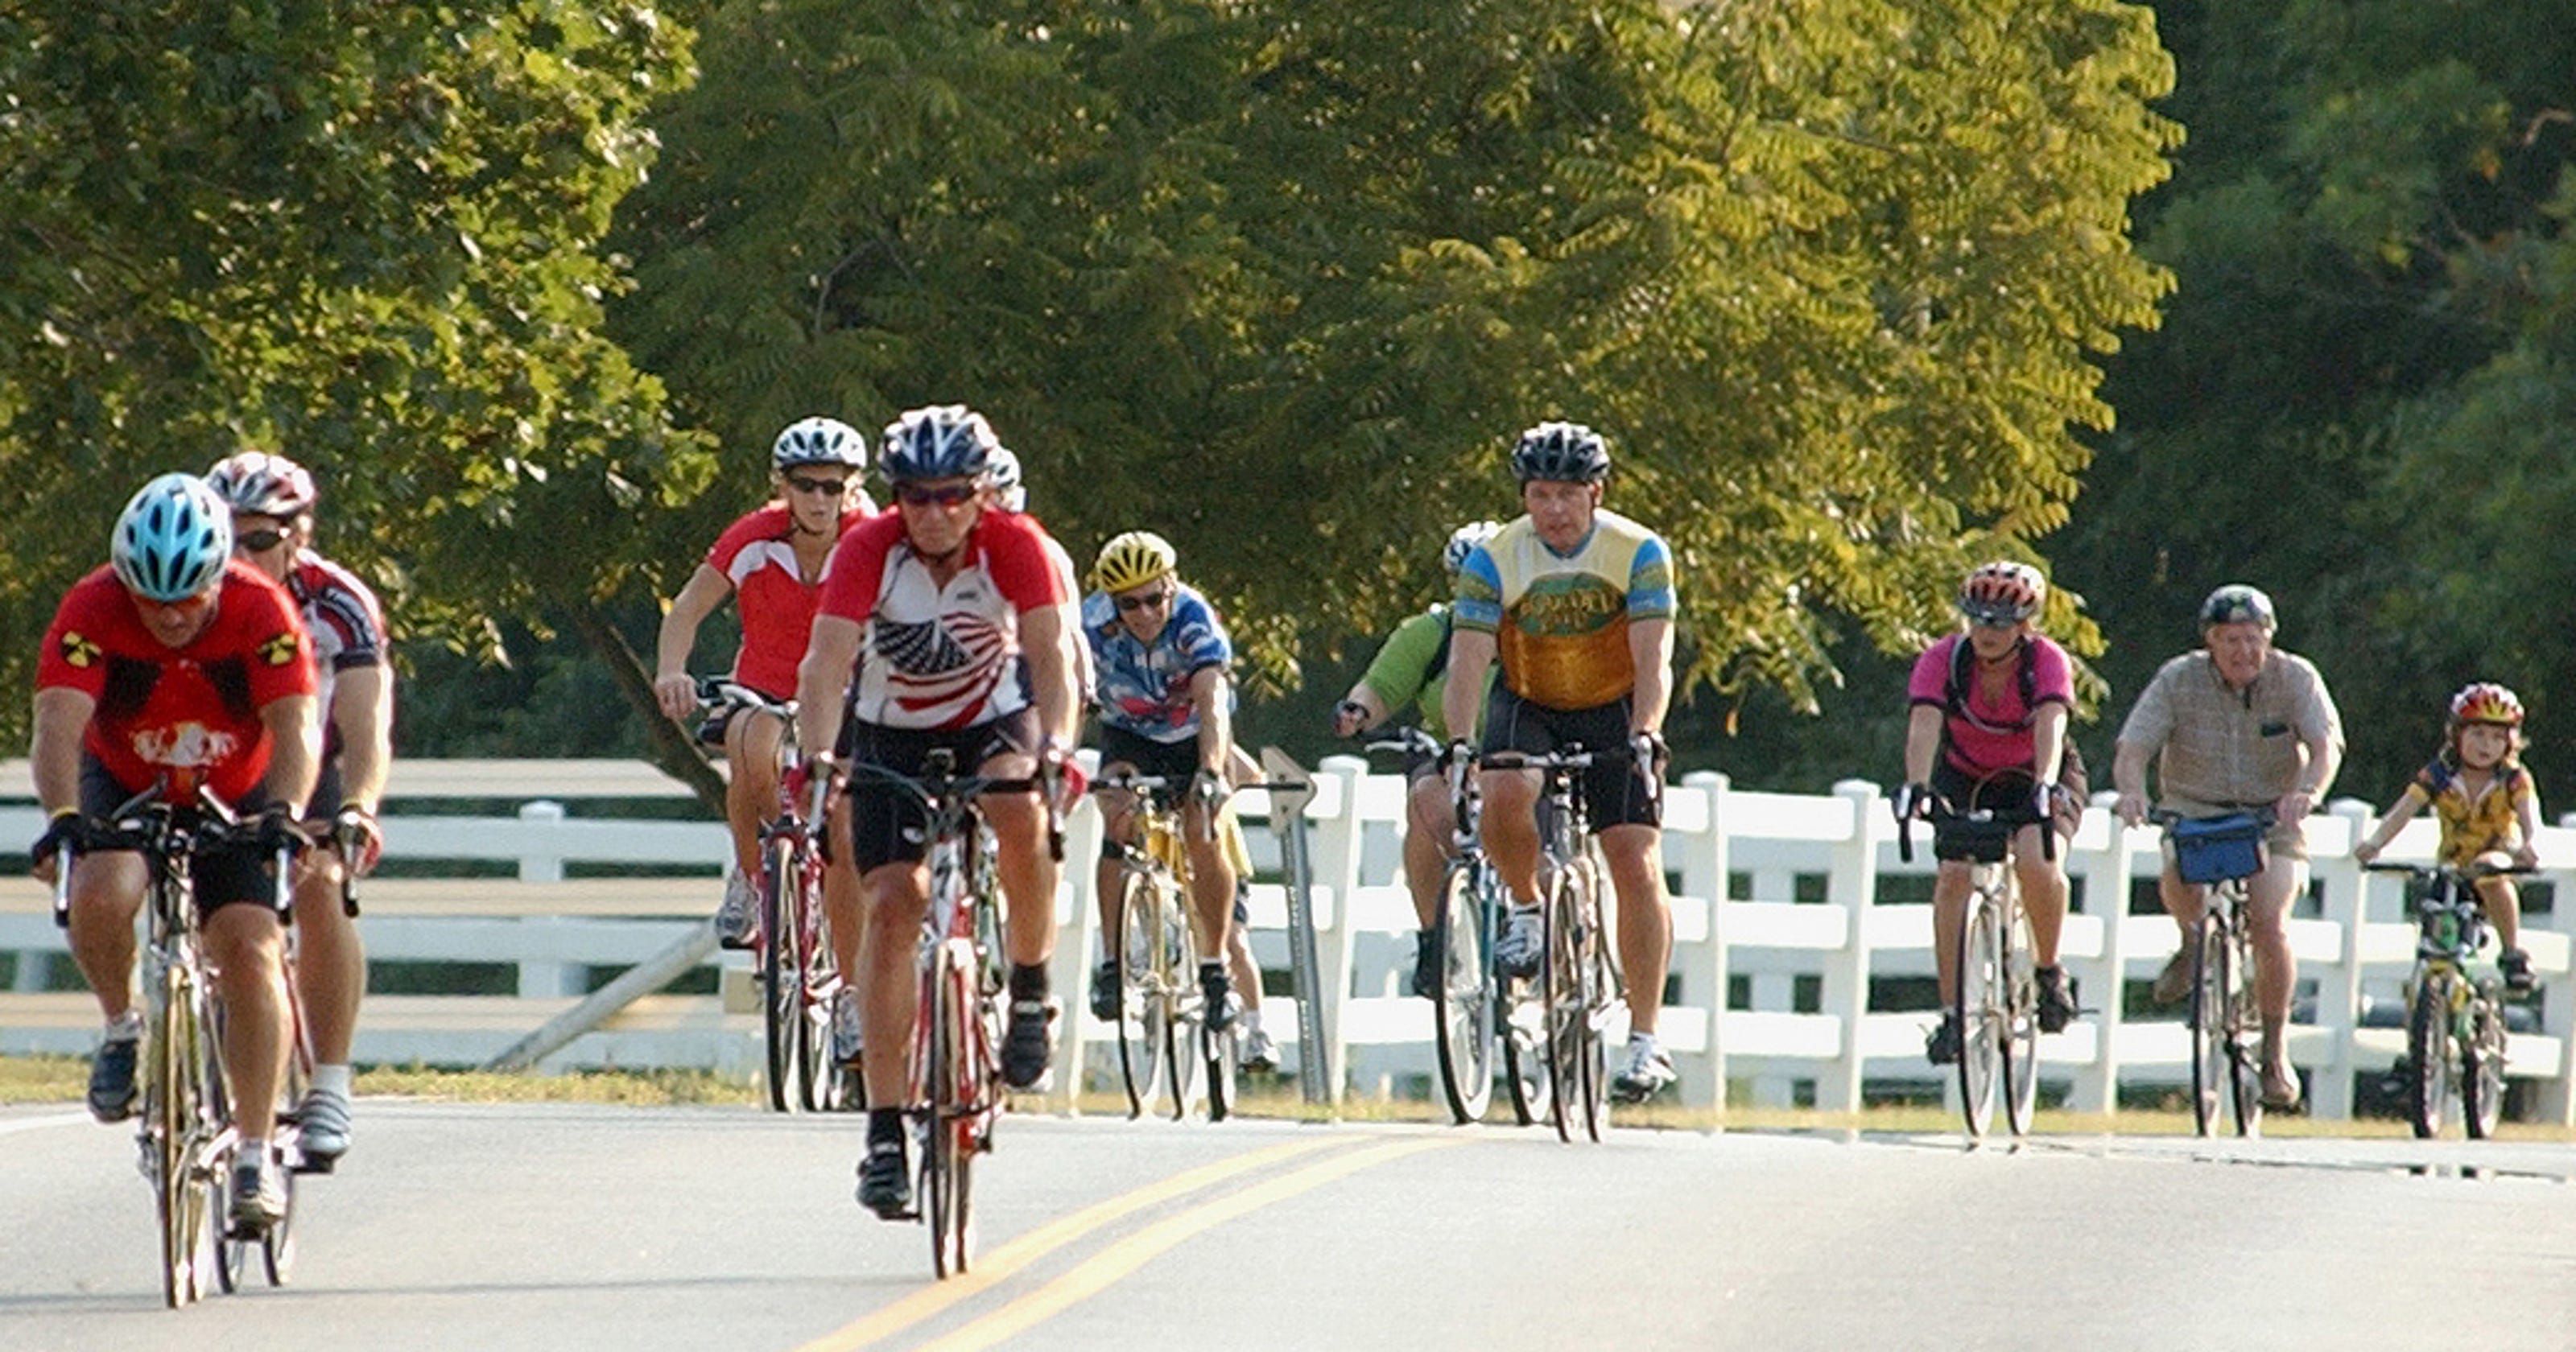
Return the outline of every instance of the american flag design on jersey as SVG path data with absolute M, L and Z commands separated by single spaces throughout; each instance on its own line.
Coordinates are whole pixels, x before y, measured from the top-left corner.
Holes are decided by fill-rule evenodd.
M 975 726 L 1016 713 L 1034 702 L 1019 647 L 1019 615 L 1038 606 L 1062 605 L 1069 597 L 1047 555 L 1044 532 L 1028 517 L 987 511 L 968 539 L 964 563 L 943 587 L 909 545 L 899 513 L 886 513 L 846 532 L 825 570 L 821 613 L 864 622 L 867 639 L 854 704 L 862 722 L 909 729 L 957 729 Z

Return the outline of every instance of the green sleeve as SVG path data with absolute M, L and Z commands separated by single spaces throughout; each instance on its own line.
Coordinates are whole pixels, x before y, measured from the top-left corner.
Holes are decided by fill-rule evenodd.
M 1370 689 L 1390 712 L 1399 712 L 1422 693 L 1431 664 L 1439 652 L 1446 628 L 1438 609 L 1409 618 L 1389 636 L 1362 677 L 1362 683 Z

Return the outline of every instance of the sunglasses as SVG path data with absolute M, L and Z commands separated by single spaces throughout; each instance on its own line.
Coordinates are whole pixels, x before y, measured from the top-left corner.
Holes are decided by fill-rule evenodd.
M 260 553 L 273 549 L 285 541 L 288 532 L 278 529 L 264 529 L 236 534 L 234 545 L 236 552 Z
M 1172 600 L 1173 592 L 1169 589 L 1158 589 L 1148 593 L 1122 595 L 1115 598 L 1115 604 L 1120 612 L 1137 612 L 1160 607 Z
M 919 507 L 934 506 L 952 506 L 973 499 L 981 490 L 981 484 L 967 483 L 935 488 L 912 485 L 898 485 L 895 491 L 898 501 L 905 505 Z
M 785 480 L 790 489 L 796 492 L 816 495 L 841 496 L 846 490 L 846 480 L 816 479 L 790 474 Z
M 2009 631 L 2018 628 L 2022 621 L 2010 618 L 1982 616 L 1973 618 L 1972 622 L 1976 627 L 1999 631 Z

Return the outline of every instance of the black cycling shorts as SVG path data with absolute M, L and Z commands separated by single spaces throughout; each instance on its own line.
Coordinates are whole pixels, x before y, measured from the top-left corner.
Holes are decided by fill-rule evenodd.
M 195 900 L 201 917 L 224 905 L 254 903 L 267 907 L 274 902 L 274 876 L 269 855 L 249 845 L 202 849 L 193 856 L 191 871 Z M 84 751 L 80 769 L 80 807 L 85 813 L 105 821 L 140 790 L 123 786 L 97 758 Z M 254 815 L 266 802 L 265 792 L 255 791 L 233 807 L 242 816 Z
M 880 765 L 902 774 L 919 775 L 934 749 L 948 749 L 956 758 L 960 774 L 971 774 L 993 756 L 1035 752 L 1040 740 L 1036 710 L 1024 709 L 990 722 L 956 730 L 918 730 L 855 723 L 851 743 L 854 762 Z M 854 862 L 861 874 L 886 864 L 918 862 L 927 856 L 929 814 L 920 800 L 902 787 L 854 774 L 850 786 Z
M 1580 775 L 1593 830 L 1620 825 L 1660 826 L 1661 798 L 1652 767 L 1639 767 L 1629 754 L 1631 701 L 1627 698 L 1584 710 L 1556 710 L 1524 700 L 1497 681 L 1487 701 L 1482 752 L 1513 751 L 1543 755 L 1577 743 L 1596 754 L 1595 762 Z
M 1156 742 L 1125 729 L 1103 723 L 1099 729 L 1099 756 L 1104 776 L 1114 764 L 1130 764 L 1140 776 L 1166 778 L 1165 801 L 1178 803 L 1200 767 L 1197 735 L 1174 742 Z

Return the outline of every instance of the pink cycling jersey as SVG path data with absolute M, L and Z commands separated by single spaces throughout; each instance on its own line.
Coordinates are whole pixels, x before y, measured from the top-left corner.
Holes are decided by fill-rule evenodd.
M 1945 758 L 1956 768 L 1978 778 L 1999 770 L 2034 769 L 2033 719 L 2037 706 L 2053 702 L 2073 708 L 2071 666 L 2065 651 L 2051 640 L 2034 634 L 2026 640 L 2025 651 L 2008 663 L 2001 698 L 1989 698 L 1976 678 L 1972 659 L 1959 712 L 1945 714 Z M 1909 702 L 1948 709 L 1953 650 L 1967 637 L 1954 634 L 1935 643 L 1916 661 L 1909 684 Z M 2030 662 L 2032 700 L 2026 705 L 2017 663 Z

